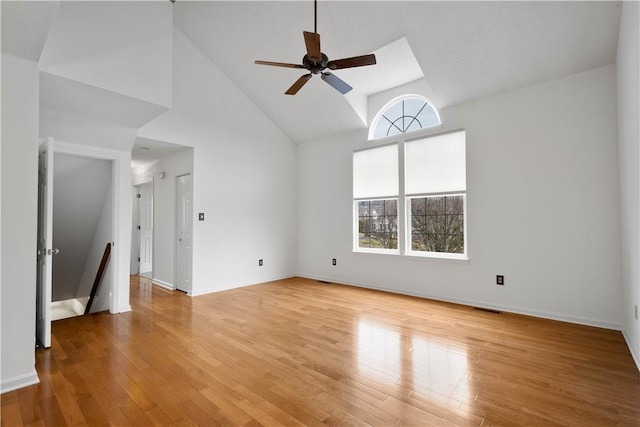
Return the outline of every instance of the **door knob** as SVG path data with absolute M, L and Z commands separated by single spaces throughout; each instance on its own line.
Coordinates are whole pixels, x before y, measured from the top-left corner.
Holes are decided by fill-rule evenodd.
M 50 255 L 57 255 L 59 253 L 59 249 L 52 249 L 54 250 L 49 249 L 48 251 L 47 249 L 47 254 Z

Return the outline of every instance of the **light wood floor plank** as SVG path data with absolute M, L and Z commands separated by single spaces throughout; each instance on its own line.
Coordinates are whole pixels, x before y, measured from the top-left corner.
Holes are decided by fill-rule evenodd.
M 503 313 L 497 314 L 458 305 L 297 278 L 256 285 L 192 298 L 152 286 L 149 280 L 135 276 L 131 280 L 131 312 L 115 315 L 104 313 L 53 322 L 52 348 L 36 352 L 36 365 L 42 383 L 2 395 L 2 426 L 54 425 L 263 426 L 550 426 L 561 425 L 602 426 L 617 425 L 640 426 L 640 376 L 620 332 Z

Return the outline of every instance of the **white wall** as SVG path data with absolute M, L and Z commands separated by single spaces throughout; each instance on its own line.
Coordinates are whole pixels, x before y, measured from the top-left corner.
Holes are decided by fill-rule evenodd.
M 381 255 L 352 253 L 352 151 L 368 146 L 366 130 L 298 146 L 298 218 L 299 224 L 298 273 L 303 276 L 535 315 L 612 328 L 620 327 L 620 241 L 617 178 L 615 67 L 609 66 L 441 110 L 443 126 L 436 131 L 465 128 L 467 137 L 468 263 Z M 505 275 L 505 286 L 495 285 L 496 274 Z M 337 258 L 337 266 L 331 266 L 331 258 Z
M 112 182 L 110 181 L 104 198 L 104 202 L 87 253 L 87 258 L 75 297 L 80 298 L 89 296 L 91 292 L 107 243 L 113 242 L 114 233 L 113 230 L 113 193 Z M 110 306 L 111 286 L 115 261 L 110 257 L 91 309 L 92 313 L 109 310 Z
M 37 197 L 38 129 L 38 74 L 37 63 L 2 53 L 1 100 L 1 120 L 2 124 L 1 139 L 2 178 L 1 199 L 2 212 L 1 235 L 2 247 L 1 296 L 1 392 L 7 391 L 38 382 L 34 364 L 35 330 L 36 266 Z
M 178 30 L 174 28 L 173 108 L 141 129 L 138 136 L 194 147 L 194 194 L 193 295 L 262 282 L 293 275 L 295 271 L 296 227 L 296 199 L 295 146 L 251 101 Z M 197 221 L 198 212 L 206 213 L 205 222 Z M 264 267 L 258 267 L 259 258 L 264 259 Z
M 61 2 L 59 6 L 40 59 L 41 70 L 79 82 L 164 106 L 171 106 L 171 77 L 172 43 L 171 39 L 172 17 L 172 4 L 168 2 L 129 1 L 119 2 L 102 1 L 98 2 Z
M 110 149 L 130 152 L 135 142 L 137 130 L 133 128 L 106 122 L 87 117 L 45 108 L 40 108 L 39 133 L 41 137 L 54 136 L 57 141 L 63 141 L 75 144 L 100 148 L 108 147 Z
M 640 306 L 640 143 L 640 87 L 639 83 L 640 75 L 639 43 L 640 37 L 639 25 L 640 17 L 640 3 L 623 1 L 617 59 L 618 107 L 621 218 L 622 240 L 622 281 L 623 285 L 622 312 L 622 329 L 637 364 L 640 369 L 640 327 L 638 319 L 634 318 L 634 305 Z
M 87 263 L 94 236 L 105 206 L 106 200 L 110 195 L 112 165 L 111 161 L 59 154 L 54 154 L 53 179 L 53 247 L 61 251 L 53 257 L 52 278 L 52 301 L 59 301 L 87 295 L 78 294 L 83 274 Z M 110 236 L 103 244 L 111 240 Z

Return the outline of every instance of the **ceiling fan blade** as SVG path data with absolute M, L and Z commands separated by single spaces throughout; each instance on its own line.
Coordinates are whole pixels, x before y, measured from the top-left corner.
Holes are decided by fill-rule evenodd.
M 369 54 L 360 56 L 335 60 L 329 61 L 327 67 L 332 70 L 365 66 L 372 65 L 376 64 L 376 59 L 374 54 Z
M 277 62 L 265 61 L 257 60 L 256 59 L 255 64 L 261 65 L 265 65 L 281 67 L 295 68 L 299 68 L 303 69 L 306 68 L 302 65 L 298 64 L 285 63 Z
M 312 76 L 312 74 L 310 73 L 300 77 L 285 93 L 285 94 L 290 95 L 295 95 L 306 83 Z
M 305 31 L 303 33 L 305 41 L 307 52 L 309 59 L 319 62 L 321 61 L 322 57 L 320 46 L 320 35 L 316 33 L 313 33 Z
M 353 89 L 352 87 L 342 80 L 333 74 L 326 72 L 322 72 L 322 79 L 334 88 L 344 95 L 348 92 Z

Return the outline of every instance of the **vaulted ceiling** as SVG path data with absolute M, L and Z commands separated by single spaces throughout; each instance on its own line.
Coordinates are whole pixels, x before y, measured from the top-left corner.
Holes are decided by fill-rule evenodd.
M 565 2 L 361 1 L 323 1 L 318 2 L 318 31 L 321 35 L 322 51 L 334 59 L 375 52 L 404 38 L 402 46 L 410 48 L 420 74 L 402 78 L 412 80 L 410 88 L 417 88 L 439 108 L 614 63 L 619 26 L 620 2 L 569 1 Z M 195 1 L 177 0 L 170 8 L 174 25 L 183 33 L 267 115 L 295 142 L 314 140 L 367 127 L 367 121 L 375 111 L 367 111 L 367 96 L 398 83 L 394 78 L 399 65 L 408 64 L 407 59 L 381 54 L 378 65 L 359 70 L 339 70 L 334 73 L 355 87 L 346 98 L 318 78 L 314 78 L 295 96 L 284 96 L 284 92 L 305 70 L 259 66 L 252 62 L 257 59 L 299 63 L 305 52 L 302 31 L 313 31 L 313 1 Z M 89 2 L 56 16 L 56 2 L 12 2 L 2 1 L 2 51 L 35 60 L 42 60 L 42 46 L 47 37 L 57 37 L 65 28 L 51 24 L 60 20 L 97 20 L 91 10 L 101 13 L 101 8 L 90 6 L 101 2 Z M 144 33 L 146 26 L 158 27 L 158 22 L 139 21 L 139 32 Z M 158 1 L 158 7 L 167 8 L 168 0 Z M 158 106 L 164 103 L 151 99 Z
M 402 38 L 406 38 L 424 74 L 422 85 L 428 97 L 440 108 L 472 99 L 610 64 L 615 60 L 620 10 L 617 2 L 544 2 L 324 1 L 318 3 L 318 31 L 322 38 L 322 50 L 332 59 L 369 53 Z M 203 2 L 178 2 L 174 6 L 174 23 L 276 123 L 296 141 L 309 140 L 366 127 L 346 99 L 319 79 L 313 79 L 294 97 L 282 94 L 301 74 L 300 70 L 274 68 L 254 65 L 252 60 L 259 59 L 297 63 L 305 53 L 302 30 L 313 31 L 313 1 Z M 348 82 L 351 69 L 334 72 Z M 391 77 L 381 72 L 375 77 L 383 81 Z

